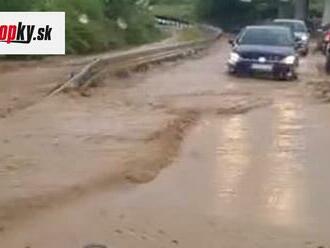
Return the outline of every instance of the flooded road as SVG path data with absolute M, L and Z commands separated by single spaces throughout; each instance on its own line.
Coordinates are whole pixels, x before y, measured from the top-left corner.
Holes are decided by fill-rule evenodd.
M 18 147 L 17 154 L 38 157 L 42 163 L 30 168 L 28 173 L 16 172 L 9 179 L 3 171 L 1 175 L 0 217 L 6 214 L 1 208 L 13 194 L 9 183 L 13 180 L 22 180 L 24 187 L 15 190 L 25 197 L 37 194 L 41 187 L 45 193 L 54 188 L 65 191 L 72 181 L 81 183 L 74 197 L 66 197 L 47 198 L 49 203 L 36 210 L 33 204 L 22 205 L 3 225 L 0 234 L 1 247 L 22 248 L 81 248 L 96 244 L 111 248 L 221 247 L 300 247 L 328 247 L 330 243 L 329 191 L 330 181 L 330 154 L 327 150 L 330 145 L 330 104 L 320 103 L 311 97 L 306 84 L 318 77 L 318 58 L 312 55 L 302 62 L 302 74 L 299 82 L 279 82 L 261 79 L 232 78 L 225 74 L 224 62 L 229 48 L 222 43 L 214 46 L 208 55 L 201 58 L 155 69 L 145 74 L 120 81 L 106 80 L 104 86 L 92 92 L 92 98 L 65 99 L 69 96 L 61 96 L 41 104 L 13 118 L 24 119 L 24 125 L 30 128 L 29 147 L 21 145 L 23 137 L 10 135 L 16 130 L 22 130 L 23 123 L 8 128 L 3 122 L 0 124 L 11 144 L 1 144 L 2 151 L 10 152 Z M 110 172 L 115 175 L 108 178 L 110 185 L 98 184 L 91 177 Z M 47 144 L 46 138 L 49 133 L 59 140 L 53 152 L 54 144 Z M 117 175 L 120 179 L 123 167 L 126 178 L 113 186 L 111 182 Z M 131 175 L 140 180 L 127 180 L 127 169 Z M 34 151 L 43 144 L 44 155 Z M 66 107 L 58 109 L 60 103 L 65 103 Z M 62 157 L 55 159 L 59 150 Z M 38 168 L 38 176 L 33 172 Z M 88 183 L 88 187 L 81 186 Z

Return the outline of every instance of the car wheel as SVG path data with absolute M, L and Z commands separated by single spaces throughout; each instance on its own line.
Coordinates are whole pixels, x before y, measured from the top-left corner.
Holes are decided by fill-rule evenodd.
M 292 70 L 290 74 L 289 75 L 286 73 L 281 73 L 277 74 L 275 78 L 280 81 L 293 81 L 298 79 L 298 76 L 295 70 Z
M 302 52 L 302 56 L 304 57 L 308 56 L 309 52 L 309 50 L 307 48 L 306 50 Z
M 292 73 L 292 76 L 287 79 L 290 81 L 294 81 L 298 79 L 298 75 L 294 70 Z
M 321 51 L 323 55 L 326 55 L 327 54 L 326 47 L 325 45 L 324 48 L 323 46 Z
M 326 67 L 325 65 L 326 73 L 329 74 L 330 74 L 330 56 L 329 54 L 326 58 Z
M 236 72 L 235 68 L 231 67 L 228 67 L 227 72 L 228 74 L 232 76 L 235 75 L 236 75 Z
M 275 77 L 276 80 L 281 81 L 286 81 L 287 80 L 287 76 L 283 73 L 278 73 Z
M 298 75 L 295 69 L 296 68 L 292 68 L 290 71 L 290 73 L 286 74 L 286 80 L 289 81 L 294 81 L 298 79 Z

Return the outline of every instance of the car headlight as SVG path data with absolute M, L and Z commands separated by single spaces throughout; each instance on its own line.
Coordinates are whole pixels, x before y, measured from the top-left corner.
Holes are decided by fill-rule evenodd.
M 237 63 L 240 59 L 240 58 L 239 54 L 238 54 L 234 52 L 232 52 L 229 57 L 229 63 L 232 64 L 232 65 Z
M 306 35 L 302 35 L 301 38 L 301 40 L 305 42 L 306 41 L 308 40 L 308 36 Z
M 290 55 L 292 56 L 288 56 L 282 60 L 282 63 L 289 65 L 293 65 L 295 63 L 296 59 L 294 55 Z

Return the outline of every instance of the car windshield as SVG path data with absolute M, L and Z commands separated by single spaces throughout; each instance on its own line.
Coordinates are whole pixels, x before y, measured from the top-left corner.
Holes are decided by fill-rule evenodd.
M 299 22 L 288 22 L 282 21 L 278 21 L 274 23 L 277 25 L 280 25 L 288 27 L 292 30 L 294 31 L 292 32 L 300 32 L 302 33 L 307 32 L 307 28 L 306 27 L 303 23 Z
M 254 29 L 247 29 L 241 36 L 239 42 L 240 44 L 251 45 L 260 45 L 281 46 L 292 46 L 293 44 L 292 36 L 290 35 L 290 31 L 285 29 L 273 28 L 256 28 Z

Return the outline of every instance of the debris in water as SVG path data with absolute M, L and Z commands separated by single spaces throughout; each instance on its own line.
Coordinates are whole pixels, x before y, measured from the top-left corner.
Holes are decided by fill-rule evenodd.
M 177 240 L 172 240 L 171 243 L 178 245 L 179 243 L 179 241 Z
M 83 247 L 84 248 L 107 248 L 107 246 L 99 244 L 90 244 Z

